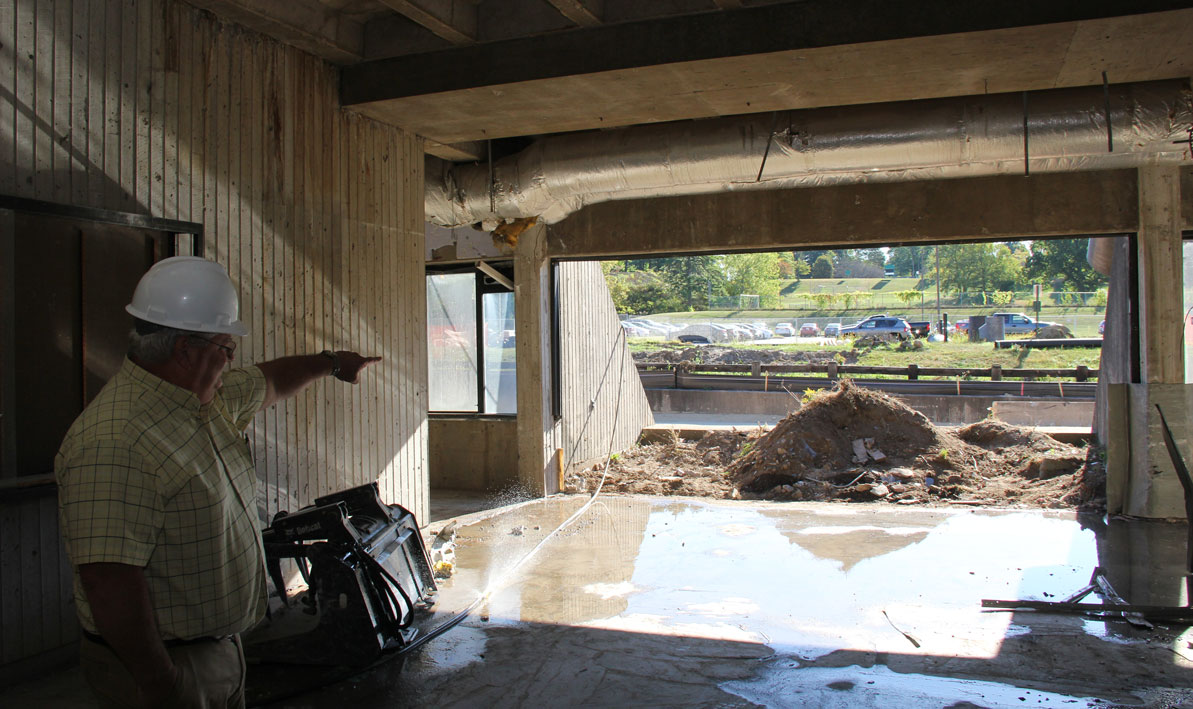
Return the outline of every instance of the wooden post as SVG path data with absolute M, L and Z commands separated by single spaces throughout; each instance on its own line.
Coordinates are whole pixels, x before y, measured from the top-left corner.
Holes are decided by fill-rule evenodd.
M 761 377 L 761 362 L 755 362 L 751 364 L 751 375 L 754 377 Z
M 1002 381 L 1002 370 L 1001 365 L 992 365 L 990 375 L 991 381 Z
M 1084 365 L 1078 365 L 1076 373 L 1076 382 L 1084 382 L 1088 380 L 1089 372 L 1088 366 Z
M 830 382 L 835 382 L 838 377 L 838 366 L 835 361 L 827 362 L 827 369 L 826 367 L 827 376 Z
M 908 364 L 908 378 L 910 381 L 914 381 L 918 380 L 918 365 L 914 364 Z

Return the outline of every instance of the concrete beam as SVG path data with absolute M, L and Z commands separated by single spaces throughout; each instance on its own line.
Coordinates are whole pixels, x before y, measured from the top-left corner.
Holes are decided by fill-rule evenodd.
M 363 60 L 363 26 L 343 16 L 316 0 L 186 0 L 189 4 L 274 38 L 338 65 L 358 63 Z
M 532 495 L 551 494 L 558 491 L 554 455 L 558 435 L 551 411 L 550 304 L 549 272 L 544 227 L 535 226 L 522 233 L 515 248 L 515 299 L 518 479 L 523 488 Z
M 579 0 L 548 0 L 553 7 L 563 15 L 576 24 L 583 27 L 592 27 L 599 26 L 602 22 L 601 17 L 603 4 L 603 0 L 590 0 L 586 3 Z
M 1183 40 L 1193 32 L 1193 12 L 1174 2 L 993 2 L 926 0 L 909 13 L 905 4 L 868 0 L 811 0 L 589 27 L 368 62 L 343 70 L 340 100 L 379 120 L 446 143 L 758 112 L 1100 84 L 1103 70 L 1117 83 L 1189 76 L 1193 71 L 1193 47 Z
M 1013 176 L 746 192 L 607 202 L 587 207 L 549 229 L 548 247 L 551 257 L 592 257 L 782 249 L 821 246 L 889 245 L 937 241 L 994 240 L 1134 232 L 1138 225 L 1138 196 L 1135 170 Z
M 381 4 L 392 9 L 429 30 L 436 35 L 456 45 L 468 45 L 476 42 L 478 24 L 476 6 L 466 0 L 376 0 Z
M 1139 273 L 1142 376 L 1144 382 L 1161 383 L 1184 383 L 1184 365 L 1182 279 L 1183 254 L 1181 236 L 1180 173 L 1176 166 L 1153 166 L 1139 169 L 1139 207 L 1140 223 L 1137 240 Z

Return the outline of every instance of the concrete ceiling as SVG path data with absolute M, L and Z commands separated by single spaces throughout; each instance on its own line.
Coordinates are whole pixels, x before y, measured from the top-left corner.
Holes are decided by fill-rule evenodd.
M 427 152 L 452 160 L 475 160 L 486 152 L 481 141 L 678 120 L 807 108 L 1102 84 L 1104 72 L 1110 83 L 1193 77 L 1193 11 L 1186 2 L 1100 0 L 1072 1 L 870 0 L 193 0 L 189 2 L 316 54 L 342 67 L 341 99 L 344 105 L 427 138 Z

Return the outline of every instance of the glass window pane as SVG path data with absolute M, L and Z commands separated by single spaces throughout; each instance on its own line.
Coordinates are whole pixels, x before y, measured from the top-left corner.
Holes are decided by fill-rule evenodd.
M 478 412 L 476 320 L 476 280 L 472 273 L 458 274 L 432 274 L 427 276 L 429 410 Z
M 483 294 L 482 300 L 486 347 L 485 352 L 485 413 L 512 414 L 517 413 L 516 396 L 514 294 L 510 292 Z

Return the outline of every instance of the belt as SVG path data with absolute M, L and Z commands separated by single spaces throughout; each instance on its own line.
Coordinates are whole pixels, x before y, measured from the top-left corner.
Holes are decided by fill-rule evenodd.
M 222 636 L 203 636 L 195 638 L 185 639 L 163 639 L 164 646 L 169 647 L 174 647 L 190 645 L 206 642 L 220 642 L 232 638 L 231 634 Z M 100 635 L 88 631 L 84 629 L 82 632 L 83 637 L 89 641 L 111 649 L 111 645 Z

